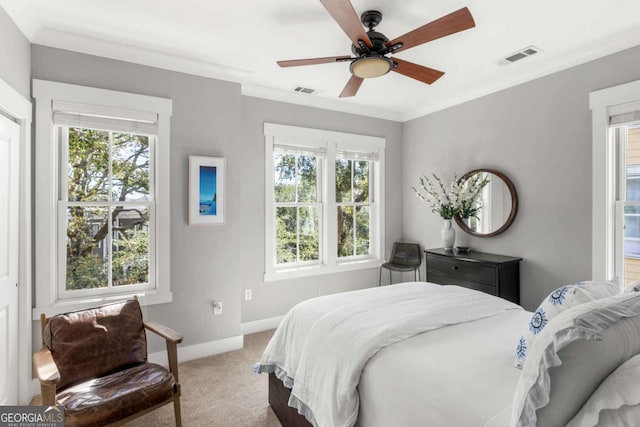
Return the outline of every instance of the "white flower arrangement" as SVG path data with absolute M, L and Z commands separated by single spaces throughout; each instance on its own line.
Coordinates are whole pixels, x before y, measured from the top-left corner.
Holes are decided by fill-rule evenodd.
M 476 173 L 463 181 L 460 185 L 459 199 L 460 203 L 458 213 L 461 219 L 466 219 L 472 217 L 477 218 L 477 214 L 483 207 L 478 201 L 478 197 L 483 189 L 489 182 L 488 173 Z
M 461 182 L 456 175 L 452 181 L 447 187 L 444 183 L 436 174 L 432 174 L 433 180 L 423 174 L 419 179 L 422 191 L 413 186 L 412 189 L 420 199 L 428 203 L 434 213 L 438 213 L 443 219 L 452 219 L 457 213 L 462 218 L 475 217 L 482 206 L 476 203 L 478 196 L 484 187 L 489 181 L 485 174 L 477 173 Z

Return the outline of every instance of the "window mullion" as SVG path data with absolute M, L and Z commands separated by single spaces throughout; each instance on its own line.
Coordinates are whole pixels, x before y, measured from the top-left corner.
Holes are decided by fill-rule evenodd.
M 301 261 L 300 252 L 300 205 L 296 206 L 296 262 L 300 262 Z
M 108 157 L 108 194 L 109 206 L 107 209 L 107 228 L 108 232 L 104 243 L 107 245 L 108 267 L 108 288 L 112 288 L 113 284 L 112 282 L 113 278 L 112 271 L 112 254 L 113 256 L 112 239 L 113 235 L 112 218 L 114 207 L 112 203 L 113 188 L 112 190 L 113 178 L 112 158 L 113 152 L 113 134 L 110 130 L 109 134 Z
M 356 161 L 351 159 L 351 175 L 350 179 L 351 193 L 352 218 L 352 224 L 353 228 L 352 232 L 353 236 L 353 250 L 352 255 L 355 256 L 357 255 L 356 244 L 356 235 L 357 237 L 356 228 L 357 226 L 356 221 L 355 188 L 355 167 Z
M 326 225 L 323 231 L 323 241 L 326 243 L 324 247 L 324 259 L 327 265 L 332 266 L 336 265 L 337 261 L 338 246 L 337 233 L 338 226 L 337 223 L 337 209 L 338 205 L 336 201 L 336 181 L 335 177 L 336 147 L 336 143 L 329 143 L 327 146 L 327 154 L 325 162 L 325 169 L 323 179 L 324 188 L 323 191 L 325 203 L 323 205 L 323 211 Z
M 296 210 L 296 263 L 300 263 L 300 218 L 299 195 L 299 182 L 300 178 L 299 173 L 299 154 L 296 154 L 294 158 L 294 198 Z
M 68 181 L 69 175 L 68 173 L 69 169 L 68 165 L 69 165 L 69 127 L 59 127 L 56 129 L 61 140 L 60 154 L 61 158 L 59 164 L 65 166 L 59 168 L 60 196 L 59 200 L 68 201 Z

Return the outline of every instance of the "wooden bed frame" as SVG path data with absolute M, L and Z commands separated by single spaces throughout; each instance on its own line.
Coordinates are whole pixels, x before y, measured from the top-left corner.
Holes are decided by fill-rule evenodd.
M 288 401 L 291 393 L 290 389 L 286 388 L 282 382 L 273 373 L 269 374 L 269 403 L 270 405 L 283 427 L 312 427 L 310 423 L 306 420 L 304 416 L 300 415 L 295 408 L 288 406 Z

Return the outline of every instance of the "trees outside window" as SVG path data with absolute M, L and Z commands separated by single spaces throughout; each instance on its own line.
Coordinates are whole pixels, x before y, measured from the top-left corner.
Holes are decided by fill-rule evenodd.
M 363 160 L 345 159 L 337 159 L 335 163 L 336 191 L 336 197 L 338 224 L 338 245 L 337 250 L 339 258 L 370 255 L 371 226 L 370 174 L 372 167 L 372 162 Z
M 33 79 L 33 95 L 35 99 L 35 234 L 35 312 L 52 315 L 107 303 L 116 298 L 130 298 L 135 294 L 143 305 L 163 304 L 172 301 L 170 282 L 171 223 L 170 170 L 172 100 L 163 98 Z
M 317 263 L 320 259 L 320 206 L 318 194 L 318 176 L 319 158 L 311 154 L 287 154 L 275 152 L 274 157 L 274 200 L 276 224 L 276 264 L 281 265 L 293 263 Z
M 381 138 L 265 123 L 266 154 L 265 195 L 266 236 L 265 241 L 266 281 L 366 268 L 379 265 L 383 246 L 384 152 L 385 141 Z
M 150 226 L 150 161 L 152 150 L 150 136 L 73 127 L 60 127 L 67 166 L 61 169 L 63 188 L 61 198 L 67 207 L 64 215 L 66 252 L 65 267 L 66 276 L 65 289 L 70 290 L 100 288 L 149 283 Z

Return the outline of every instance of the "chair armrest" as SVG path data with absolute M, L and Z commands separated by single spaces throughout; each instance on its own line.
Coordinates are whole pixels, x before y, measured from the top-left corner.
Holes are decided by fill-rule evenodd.
M 169 368 L 173 375 L 179 388 L 178 364 L 177 357 L 177 344 L 181 343 L 183 339 L 182 335 L 170 328 L 156 322 L 150 321 L 144 323 L 144 327 L 162 337 L 166 340 L 167 353 L 169 364 Z
M 33 366 L 40 383 L 41 395 L 41 402 L 40 404 L 48 406 L 56 406 L 56 384 L 60 379 L 60 375 L 57 367 L 49 350 L 45 346 L 40 350 L 33 354 Z
M 144 327 L 149 330 L 164 338 L 168 341 L 177 344 L 182 342 L 183 336 L 174 330 L 168 327 L 153 321 L 144 321 Z
M 48 384 L 56 384 L 60 379 L 60 375 L 57 367 L 50 352 L 47 348 L 44 348 L 33 354 L 33 362 L 37 377 L 41 383 Z

